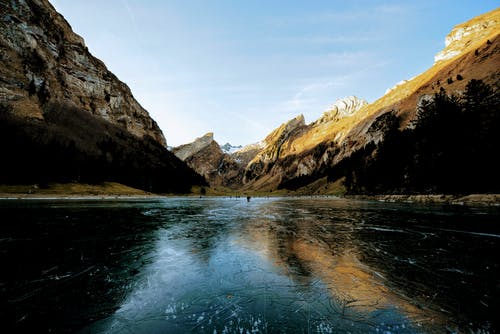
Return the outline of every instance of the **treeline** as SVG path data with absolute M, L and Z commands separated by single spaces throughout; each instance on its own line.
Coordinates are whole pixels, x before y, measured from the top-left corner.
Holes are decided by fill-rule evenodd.
M 416 117 L 406 129 L 399 131 L 401 121 L 394 112 L 383 114 L 373 123 L 369 131 L 382 131 L 384 140 L 377 144 L 371 143 L 362 149 L 356 152 L 347 160 L 329 171 L 329 180 L 337 179 L 341 175 L 345 176 L 345 185 L 349 193 L 484 193 L 500 191 L 499 165 L 500 141 L 500 98 L 498 93 L 490 86 L 479 80 L 470 80 L 461 96 L 449 95 L 443 88 L 431 97 L 422 100 L 417 108 Z
M 140 139 L 121 128 L 95 116 L 90 113 L 71 106 L 58 104 L 49 104 L 44 106 L 44 120 L 20 118 L 11 113 L 9 105 L 0 105 L 0 184 L 38 184 L 43 186 L 51 182 L 67 182 L 100 183 L 106 181 L 115 181 L 137 188 L 157 193 L 168 192 L 184 193 L 190 191 L 191 185 L 205 184 L 205 180 L 152 138 L 148 137 Z

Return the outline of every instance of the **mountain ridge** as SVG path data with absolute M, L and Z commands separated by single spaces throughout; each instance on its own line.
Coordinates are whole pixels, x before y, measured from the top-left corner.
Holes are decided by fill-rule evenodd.
M 471 81 L 479 80 L 492 87 L 494 92 L 498 92 L 500 84 L 500 48 L 499 43 L 500 9 L 496 9 L 454 27 L 446 39 L 445 48 L 437 54 L 437 60 L 432 67 L 411 79 L 402 81 L 371 104 L 350 96 L 354 112 L 343 112 L 333 108 L 311 124 L 305 124 L 300 115 L 272 131 L 262 142 L 262 148 L 257 148 L 255 156 L 245 165 L 242 190 L 257 190 L 272 191 L 279 188 L 310 183 L 327 176 L 333 181 L 332 171 L 349 159 L 353 154 L 363 151 L 367 145 L 377 145 L 384 141 L 388 125 L 384 124 L 396 116 L 399 130 L 410 129 L 417 116 L 417 112 L 424 102 L 431 100 L 444 89 L 450 94 L 462 94 Z M 342 101 L 339 105 L 350 105 Z
M 223 151 L 218 143 L 214 139 L 214 134 L 210 132 L 202 136 L 197 138 L 192 142 L 171 149 L 174 154 L 206 179 L 210 186 L 214 187 L 221 186 L 232 189 L 236 189 L 242 185 L 242 164 L 235 160 L 232 155 Z
M 26 0 L 0 3 L 2 10 L 0 25 L 0 55 L 3 65 L 0 72 L 3 79 L 0 86 L 0 102 L 9 104 L 15 114 L 22 117 L 44 119 L 44 106 L 51 103 L 68 104 L 91 113 L 125 129 L 139 138 L 150 136 L 166 148 L 166 140 L 161 130 L 145 109 L 135 100 L 129 87 L 108 70 L 105 64 L 90 53 L 82 37 L 76 34 L 62 15 L 58 13 L 48 0 Z

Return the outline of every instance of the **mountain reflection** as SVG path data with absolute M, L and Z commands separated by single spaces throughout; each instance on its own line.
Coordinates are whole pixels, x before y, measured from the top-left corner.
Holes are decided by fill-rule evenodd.
M 247 224 L 240 240 L 244 244 L 248 245 L 257 252 L 276 264 L 282 272 L 302 284 L 319 279 L 325 284 L 334 302 L 334 310 L 344 316 L 350 315 L 354 320 L 370 321 L 370 315 L 379 310 L 394 308 L 420 327 L 428 323 L 436 324 L 443 322 L 442 316 L 430 308 L 412 304 L 407 296 L 389 286 L 383 269 L 374 269 L 360 261 L 360 247 L 368 247 L 363 241 L 356 238 L 352 223 L 349 218 L 336 214 L 337 221 L 324 217 L 318 218 L 316 213 L 302 210 L 300 217 L 297 217 L 297 210 L 282 206 L 278 212 L 275 205 L 262 207 L 254 220 Z

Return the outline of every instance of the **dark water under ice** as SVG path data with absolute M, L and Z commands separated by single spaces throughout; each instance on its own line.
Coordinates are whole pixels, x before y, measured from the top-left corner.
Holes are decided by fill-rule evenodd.
M 2 332 L 163 333 L 395 333 L 495 332 L 500 306 L 500 209 L 367 202 L 319 198 L 273 199 L 183 198 L 143 200 L 24 200 L 0 200 L 0 317 Z

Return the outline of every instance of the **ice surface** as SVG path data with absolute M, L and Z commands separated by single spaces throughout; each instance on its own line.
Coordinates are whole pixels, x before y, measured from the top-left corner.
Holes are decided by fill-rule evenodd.
M 434 207 L 404 204 L 359 202 L 333 199 L 266 199 L 179 198 L 143 201 L 93 201 L 0 203 L 0 213 L 4 219 L 0 241 L 0 255 L 9 271 L 1 271 L 2 319 L 10 332 L 36 328 L 48 331 L 94 333 L 305 333 L 439 333 L 449 331 L 492 331 L 497 322 L 499 265 L 497 258 L 499 248 L 498 208 L 477 210 L 464 208 Z

